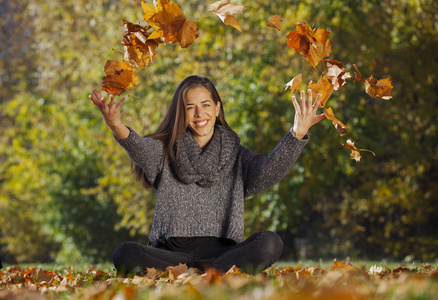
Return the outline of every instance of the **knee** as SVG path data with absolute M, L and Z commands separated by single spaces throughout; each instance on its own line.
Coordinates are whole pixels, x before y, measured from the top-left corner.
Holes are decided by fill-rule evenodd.
M 262 234 L 263 242 L 265 246 L 264 254 L 268 257 L 274 262 L 278 260 L 280 257 L 283 251 L 283 242 L 281 238 L 277 233 L 269 231 L 263 231 Z
M 128 260 L 131 255 L 133 250 L 135 251 L 136 245 L 136 243 L 132 242 L 123 242 L 123 243 L 117 246 L 112 255 L 113 262 L 116 269 L 119 271 L 124 268 L 127 263 Z

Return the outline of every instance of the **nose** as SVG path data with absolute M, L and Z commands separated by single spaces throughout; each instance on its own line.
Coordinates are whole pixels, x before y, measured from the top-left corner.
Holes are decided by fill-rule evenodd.
M 195 110 L 195 117 L 199 117 L 203 116 L 204 112 L 202 108 L 200 107 L 196 107 Z

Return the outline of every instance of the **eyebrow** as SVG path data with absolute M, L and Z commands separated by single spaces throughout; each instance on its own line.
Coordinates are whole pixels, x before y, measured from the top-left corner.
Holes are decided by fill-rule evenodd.
M 200 103 L 203 104 L 209 102 L 214 102 L 211 100 L 205 100 Z M 196 105 L 193 103 L 187 103 L 187 106 L 192 105 Z

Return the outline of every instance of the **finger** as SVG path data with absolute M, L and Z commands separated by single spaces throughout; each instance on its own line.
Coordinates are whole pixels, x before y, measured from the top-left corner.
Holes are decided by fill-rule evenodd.
M 103 111 L 108 112 L 109 108 L 108 104 L 105 97 L 101 97 L 101 103 Z
M 318 94 L 315 102 L 313 105 L 313 109 L 316 113 L 316 111 L 318 108 L 321 102 L 322 98 L 322 94 Z
M 325 114 L 321 114 L 316 116 L 316 120 L 315 124 L 318 123 L 324 119 L 326 119 L 326 118 Z
M 295 110 L 297 114 L 301 114 L 301 112 L 300 105 L 299 105 L 297 100 L 294 95 L 293 97 L 292 95 L 292 100 Z
M 109 107 L 113 106 L 114 102 L 114 95 L 112 94 L 110 94 L 109 99 Z
M 305 97 L 305 91 L 301 91 L 301 104 L 302 110 L 300 111 L 304 114 L 306 114 L 307 110 L 306 108 Z
M 311 107 L 312 107 L 313 99 L 312 95 L 312 91 L 313 90 L 309 89 L 307 91 L 307 100 L 306 104 L 309 111 L 310 111 Z
M 125 102 L 126 98 L 127 97 L 123 97 L 116 105 L 117 110 L 119 108 L 120 108 L 121 105 Z
M 96 99 L 100 99 L 102 97 L 99 91 L 98 90 L 94 90 L 92 91 L 93 93 L 96 97 Z

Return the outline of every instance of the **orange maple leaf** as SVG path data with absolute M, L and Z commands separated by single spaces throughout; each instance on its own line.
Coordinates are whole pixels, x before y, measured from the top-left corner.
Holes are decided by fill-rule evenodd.
M 340 62 L 336 60 L 323 60 L 327 63 L 326 64 L 328 70 L 326 75 L 328 80 L 334 85 L 334 90 L 337 91 L 346 83 L 346 79 L 347 79 L 351 78 L 351 74 L 349 72 L 345 72 L 345 66 Z
M 266 25 L 267 26 L 272 27 L 278 30 L 279 31 L 281 31 L 280 21 L 284 19 L 283 18 L 277 15 L 274 15 Z
M 135 86 L 139 83 L 138 76 L 132 66 L 123 61 L 108 60 L 104 68 L 106 76 L 103 77 L 102 86 L 102 90 L 106 91 L 110 94 L 112 94 L 116 96 L 120 95 L 130 88 Z
M 299 22 L 295 24 L 296 28 L 296 31 L 292 31 L 286 36 L 288 40 L 287 44 L 289 48 L 293 49 L 293 53 L 298 52 L 307 60 L 309 64 L 315 68 L 322 59 L 330 55 L 331 51 L 331 43 L 327 36 L 331 33 L 321 28 L 319 28 L 316 32 L 304 22 Z
M 346 143 L 346 144 L 341 143 L 343 146 L 350 150 L 351 150 L 350 158 L 355 160 L 358 162 L 359 162 L 361 158 L 360 151 L 364 151 L 372 153 L 375 157 L 375 153 L 373 151 L 365 149 L 359 149 L 354 146 L 354 142 L 348 139 Z
M 291 93 L 294 93 L 297 89 L 301 87 L 302 83 L 302 73 L 301 73 L 296 76 L 290 81 L 286 84 L 285 90 L 289 88 L 291 89 Z
M 333 125 L 336 129 L 338 133 L 340 136 L 344 136 L 346 133 L 342 131 L 347 131 L 350 129 L 335 117 L 333 111 L 331 107 L 326 107 L 327 112 L 323 114 L 327 117 L 326 118 L 331 120 Z
M 240 24 L 234 16 L 236 14 L 241 14 L 244 9 L 249 8 L 249 6 L 239 5 L 230 3 L 230 0 L 221 0 L 213 3 L 210 7 L 210 11 L 212 11 L 221 19 L 223 23 L 229 26 L 233 27 L 241 32 L 242 32 Z
M 378 80 L 376 79 L 371 75 L 368 79 L 365 80 L 364 84 L 366 93 L 370 95 L 371 97 L 376 98 L 381 98 L 385 100 L 389 100 L 393 98 L 392 97 L 391 93 L 393 88 L 390 78 L 387 78 Z
M 161 42 L 159 39 L 147 39 L 152 34 L 147 31 L 153 27 L 149 26 L 145 27 L 135 24 L 128 21 L 124 21 L 125 32 L 122 43 L 124 47 L 124 58 L 126 62 L 137 68 L 141 70 L 145 69 L 153 59 L 155 56 L 155 50 Z
M 164 42 L 179 43 L 182 48 L 185 48 L 192 44 L 199 35 L 197 25 L 193 22 L 188 20 L 186 16 L 184 15 L 180 6 L 173 1 L 163 0 L 157 0 L 157 7 L 149 3 L 142 2 L 141 4 L 144 12 L 144 20 L 150 24 L 155 30 L 147 39 L 152 39 L 163 38 Z
M 311 89 L 313 98 L 316 98 L 318 94 L 322 94 L 322 98 L 320 103 L 320 107 L 324 107 L 326 103 L 330 97 L 333 92 L 334 88 L 334 85 L 330 83 L 328 79 L 327 78 L 327 73 L 324 77 L 320 78 L 318 82 L 316 83 L 315 83 L 311 80 L 307 86 L 307 89 Z

